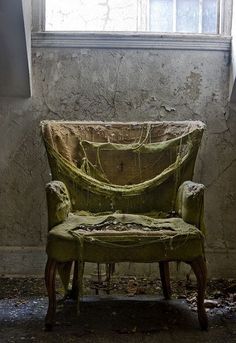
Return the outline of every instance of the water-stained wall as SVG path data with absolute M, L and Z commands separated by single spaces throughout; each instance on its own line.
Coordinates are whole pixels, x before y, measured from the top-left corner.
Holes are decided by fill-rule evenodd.
M 207 125 L 196 167 L 195 180 L 206 184 L 205 218 L 207 229 L 207 245 L 206 250 L 211 276 L 235 276 L 236 264 L 236 237 L 235 233 L 236 211 L 236 184 L 235 171 L 236 124 L 235 116 L 228 109 L 229 59 L 229 52 L 217 51 L 145 50 L 93 49 L 37 49 L 32 51 L 33 95 L 31 99 L 7 98 L 0 98 L 0 183 L 0 274 L 42 274 L 45 260 L 44 248 L 47 230 L 46 205 L 44 189 L 45 183 L 50 180 L 49 170 L 45 153 L 40 134 L 39 124 L 42 119 L 63 119 L 128 121 L 155 120 L 203 120 Z M 135 267 L 137 272 L 143 272 L 143 267 Z M 155 270 L 156 268 L 145 268 L 146 272 Z M 135 271 L 132 265 L 129 270 Z

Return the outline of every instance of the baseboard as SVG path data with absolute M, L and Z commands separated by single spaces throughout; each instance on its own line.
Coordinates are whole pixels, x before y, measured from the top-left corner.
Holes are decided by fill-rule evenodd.
M 0 247 L 0 276 L 6 276 L 31 277 L 36 276 L 43 277 L 46 259 L 45 247 Z M 208 278 L 236 278 L 236 249 L 233 249 L 226 251 L 222 249 L 207 249 L 206 252 L 208 271 Z M 141 263 L 137 264 L 131 263 L 118 263 L 116 269 L 116 275 L 134 275 L 146 277 L 154 277 L 158 275 L 158 267 L 156 263 Z M 181 279 L 185 277 L 190 270 L 188 266 L 183 263 L 181 263 L 178 269 L 176 263 L 171 263 L 171 273 L 172 277 Z M 96 271 L 96 264 L 88 263 L 86 265 L 85 274 L 90 275 Z

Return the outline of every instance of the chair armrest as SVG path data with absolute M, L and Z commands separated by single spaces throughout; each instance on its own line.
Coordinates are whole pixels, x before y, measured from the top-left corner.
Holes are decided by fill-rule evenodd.
M 60 181 L 50 181 L 46 186 L 47 205 L 48 207 L 48 226 L 49 230 L 54 226 L 59 224 L 65 220 L 68 216 L 69 213 L 71 209 L 71 203 L 69 194 L 67 189 L 64 183 Z
M 204 233 L 204 224 L 203 220 L 204 208 L 204 194 L 205 186 L 202 184 L 195 183 L 191 181 L 186 181 L 179 187 L 176 200 L 175 209 L 176 213 L 186 222 L 194 225 L 198 228 Z

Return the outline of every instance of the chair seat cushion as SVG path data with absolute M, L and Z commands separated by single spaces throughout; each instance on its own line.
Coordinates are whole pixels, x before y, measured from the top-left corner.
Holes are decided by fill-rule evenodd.
M 204 256 L 204 251 L 203 244 L 204 238 L 202 233 L 196 227 L 185 222 L 180 218 L 176 217 L 166 218 L 160 218 L 156 215 L 124 214 L 115 213 L 111 214 L 95 214 L 81 213 L 70 214 L 68 218 L 62 223 L 54 227 L 48 234 L 47 253 L 49 257 L 61 262 L 76 260 L 87 262 L 107 263 L 118 262 L 153 262 L 173 260 L 190 261 L 199 256 Z

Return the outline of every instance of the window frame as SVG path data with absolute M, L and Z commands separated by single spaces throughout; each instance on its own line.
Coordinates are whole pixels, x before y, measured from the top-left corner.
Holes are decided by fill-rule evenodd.
M 229 51 L 231 48 L 231 26 L 232 18 L 233 0 L 220 0 L 220 7 L 219 30 L 219 34 L 193 33 L 180 33 L 176 32 L 166 33 L 159 32 L 157 33 L 148 31 L 146 32 L 120 32 L 76 31 L 45 31 L 45 0 L 32 0 L 32 47 L 56 47 L 107 48 L 133 48 L 156 49 L 206 50 L 216 50 Z

